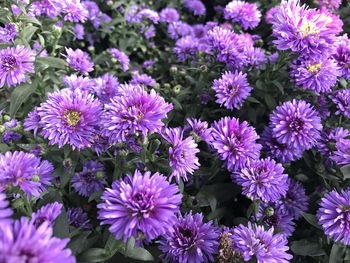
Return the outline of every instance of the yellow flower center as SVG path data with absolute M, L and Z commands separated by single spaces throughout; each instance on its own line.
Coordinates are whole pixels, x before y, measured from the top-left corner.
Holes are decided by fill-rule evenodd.
M 315 74 L 318 72 L 322 65 L 322 63 L 316 64 L 311 64 L 310 61 L 307 67 L 307 69 L 310 73 Z
M 81 113 L 76 111 L 72 111 L 68 112 L 68 111 L 64 113 L 64 115 L 66 118 L 67 123 L 72 126 L 76 126 L 80 120 L 81 116 Z
M 311 37 L 317 38 L 317 36 L 319 32 L 319 30 L 313 22 L 305 22 L 307 23 L 302 23 L 302 24 L 298 29 L 298 33 L 301 34 L 304 39 L 310 35 L 314 35 Z

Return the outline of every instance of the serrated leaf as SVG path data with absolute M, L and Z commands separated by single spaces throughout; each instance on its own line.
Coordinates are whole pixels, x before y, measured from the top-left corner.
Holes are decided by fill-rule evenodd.
M 33 82 L 32 84 L 26 83 L 20 85 L 15 87 L 14 91 L 12 92 L 11 97 L 9 113 L 12 118 L 14 118 L 17 112 L 21 106 L 28 98 L 31 94 L 35 92 L 36 88 L 37 82 Z
M 54 68 L 65 69 L 68 65 L 68 63 L 64 60 L 59 58 L 53 57 L 39 57 L 37 58 L 36 58 L 35 62 L 41 64 Z

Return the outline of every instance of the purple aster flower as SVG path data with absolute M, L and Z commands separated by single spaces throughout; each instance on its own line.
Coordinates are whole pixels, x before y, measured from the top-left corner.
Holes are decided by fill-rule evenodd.
M 284 231 L 280 233 L 287 238 L 292 235 L 295 229 L 295 224 L 293 220 L 293 216 L 289 214 L 287 210 L 283 209 L 285 208 L 281 206 L 276 206 L 276 204 L 270 202 L 268 203 L 262 202 L 259 207 L 259 211 L 257 215 L 257 219 L 262 221 L 262 223 L 269 227 L 274 227 L 274 228 L 278 227 Z M 273 213 L 270 213 L 272 209 Z
M 76 24 L 72 29 L 74 33 L 76 38 L 80 40 L 84 39 L 84 26 L 80 24 Z
M 200 93 L 201 104 L 206 105 L 209 101 L 211 97 L 208 93 L 202 93 L 201 95 Z
M 293 148 L 298 149 L 302 151 L 310 149 L 315 145 L 320 138 L 320 132 L 322 128 L 321 120 L 312 106 L 304 101 L 295 99 L 292 101 L 288 101 L 277 107 L 270 116 L 270 126 L 272 129 L 272 136 L 280 143 L 289 145 Z
M 117 240 L 123 237 L 125 243 L 130 236 L 138 237 L 140 233 L 145 237 L 146 242 L 149 242 L 165 232 L 176 222 L 176 218 L 175 214 L 179 213 L 179 207 L 182 197 L 177 186 L 168 182 L 166 178 L 162 174 L 156 173 L 152 175 L 151 172 L 146 172 L 142 175 L 140 171 L 136 170 L 133 176 L 128 175 L 124 178 L 114 182 L 111 189 L 107 188 L 101 198 L 103 202 L 97 206 L 99 209 L 99 214 L 98 218 L 102 220 L 101 224 L 111 224 L 110 230 L 115 236 Z
M 69 208 L 67 211 L 67 217 L 69 225 L 70 225 L 76 228 L 86 229 L 90 229 L 92 228 L 92 224 L 91 226 L 90 221 L 87 214 L 79 207 L 75 207 L 77 208 Z
M 221 232 L 219 228 L 212 225 L 212 220 L 207 223 L 203 223 L 203 214 L 194 214 L 193 216 L 191 211 L 190 213 L 178 218 L 173 226 L 169 226 L 166 233 L 164 234 L 159 242 L 160 243 L 159 248 L 163 253 L 161 257 L 166 261 L 184 263 L 198 262 L 199 263 L 203 262 L 214 261 L 213 254 L 218 254 L 218 242 Z
M 316 1 L 318 4 L 320 9 L 325 8 L 326 8 L 331 11 L 334 11 L 338 9 L 342 1 L 340 0 L 316 0 Z
M 235 182 L 243 187 L 243 194 L 247 195 L 252 200 L 260 199 L 266 202 L 272 201 L 273 202 L 279 199 L 283 196 L 285 196 L 288 188 L 287 181 L 288 175 L 283 173 L 284 169 L 281 164 L 277 163 L 273 160 L 266 158 L 268 159 L 256 160 L 248 162 L 247 166 L 236 172 L 232 174 L 231 178 Z
M 6 131 L 2 133 L 2 143 L 7 144 L 11 142 L 11 141 L 15 141 L 13 142 L 20 140 L 22 138 L 22 134 L 15 132 L 11 130 L 6 130 Z
M 97 161 L 89 161 L 84 164 L 82 171 L 75 174 L 71 181 L 73 187 L 77 193 L 83 196 L 88 197 L 94 193 L 100 190 L 104 189 L 104 182 L 103 178 L 105 177 L 105 170 L 103 165 Z
M 198 39 L 202 39 L 204 40 L 206 36 L 207 32 L 207 28 L 203 25 L 202 24 L 198 24 L 193 26 L 192 27 L 192 33 L 193 37 L 194 37 Z
M 275 64 L 277 62 L 278 58 L 279 57 L 278 52 L 276 52 L 272 53 L 269 57 L 269 60 L 271 64 Z
M 88 19 L 92 21 L 93 21 L 99 17 L 100 11 L 100 10 L 96 2 L 92 1 L 83 1 L 82 4 L 84 8 L 88 11 Z
M 334 60 L 330 59 L 319 60 L 311 59 L 301 59 L 294 62 L 292 66 L 291 76 L 295 78 L 296 84 L 304 89 L 308 89 L 312 90 L 317 93 L 327 93 L 331 92 L 331 88 L 335 85 L 337 81 L 337 77 L 341 75 L 338 67 Z
M 190 10 L 191 11 L 192 11 L 195 16 L 201 16 L 206 12 L 206 8 L 204 4 L 199 0 L 184 0 L 184 6 Z
M 137 15 L 139 8 L 137 5 L 132 5 L 129 7 L 129 11 L 126 15 L 125 18 L 127 22 L 136 23 L 140 23 L 142 18 L 143 17 L 137 16 Z
M 34 136 L 35 137 L 37 133 L 37 132 L 41 132 L 40 121 L 41 119 L 39 114 L 38 107 L 35 107 L 33 111 L 29 113 L 28 112 L 28 116 L 24 121 L 24 130 L 27 131 L 33 130 Z
M 267 24 L 273 24 L 273 22 L 274 16 L 278 8 L 277 7 L 273 7 L 267 11 L 265 15 L 265 20 Z
M 27 218 L 23 217 L 22 218 L 13 222 L 13 224 L 8 225 L 0 229 L 0 262 L 41 262 L 64 263 L 75 263 L 76 261 L 72 255 L 70 249 L 65 248 L 69 241 L 69 239 L 62 240 L 55 237 L 53 237 L 53 228 L 46 222 L 42 224 L 37 228 L 35 227 L 33 219 L 29 222 Z
M 142 66 L 143 68 L 147 68 L 152 67 L 155 63 L 155 61 L 151 60 L 147 60 L 149 61 L 144 61 Z
M 120 86 L 120 89 L 126 88 L 121 92 L 120 96 L 116 96 L 112 98 L 110 103 L 105 105 L 105 113 L 102 120 L 103 129 L 102 134 L 104 137 L 109 138 L 109 143 L 117 144 L 126 140 L 128 136 L 142 134 L 143 137 L 146 137 L 148 133 L 158 132 L 164 124 L 160 119 L 167 118 L 167 113 L 173 108 L 171 104 L 166 103 L 164 99 L 160 96 L 152 89 L 149 94 L 142 86 L 127 85 Z
M 307 211 L 308 207 L 308 196 L 306 195 L 304 187 L 298 182 L 290 178 L 287 179 L 288 189 L 286 195 L 279 200 L 275 203 L 275 208 L 281 209 L 283 211 L 287 211 L 288 214 L 292 217 L 298 220 L 301 216 L 301 212 L 303 212 Z
M 145 39 L 149 39 L 155 36 L 155 26 L 153 25 L 151 25 L 144 28 L 141 28 L 141 30 L 144 35 L 147 38 Z
M 329 157 L 334 161 L 335 161 L 337 165 L 345 165 L 350 164 L 350 140 L 348 139 L 339 139 L 336 143 L 336 151 L 333 152 L 333 156 Z
M 181 36 L 186 36 L 191 34 L 192 32 L 192 27 L 189 25 L 181 21 L 177 21 L 175 22 L 169 23 L 168 28 L 168 32 L 169 36 L 173 39 L 177 39 Z
M 146 74 L 135 74 L 137 75 L 133 75 L 131 80 L 130 83 L 130 84 L 135 85 L 140 85 L 149 86 L 153 87 L 156 83 L 156 81 L 150 76 Z
M 44 15 L 51 18 L 56 17 L 60 14 L 62 10 L 61 1 L 57 0 L 42 0 L 38 1 L 34 1 L 30 7 L 30 12 L 31 12 L 36 16 L 40 16 Z
M 118 78 L 106 72 L 103 76 L 99 77 L 94 80 L 95 84 L 93 88 L 95 93 L 98 98 L 103 104 L 105 103 L 109 103 L 111 98 L 113 98 L 116 94 L 117 96 L 119 81 L 118 83 Z
M 223 117 L 217 123 L 215 120 L 212 131 L 213 140 L 212 145 L 216 150 L 218 155 L 221 160 L 225 161 L 225 165 L 227 165 L 229 171 L 236 171 L 243 168 L 249 160 L 254 160 L 259 158 L 260 154 L 261 145 L 256 143 L 256 141 L 259 137 L 253 127 L 250 127 L 246 121 L 239 123 L 239 119 L 227 117 Z
M 320 14 L 320 13 L 314 10 L 307 10 L 305 6 L 299 6 L 299 0 L 284 0 L 275 13 L 273 23 L 273 35 L 278 39 L 273 41 L 277 46 L 278 49 L 283 50 L 292 50 L 292 52 L 298 52 L 307 57 L 314 57 L 312 58 L 320 57 L 327 58 L 333 50 L 333 45 L 335 41 L 335 35 L 339 32 L 337 28 L 331 29 L 333 18 L 325 13 Z
M 184 181 L 188 181 L 187 174 L 193 174 L 194 170 L 198 169 L 200 165 L 198 157 L 195 156 L 199 151 L 195 142 L 191 136 L 190 136 L 183 140 L 183 131 L 180 127 L 178 128 L 174 128 L 166 129 L 163 133 L 163 138 L 173 146 L 169 148 L 169 159 L 170 165 L 173 169 L 169 179 L 170 181 L 174 176 L 178 184 L 182 177 Z
M 33 224 L 38 228 L 43 222 L 47 222 L 49 226 L 53 226 L 55 219 L 60 215 L 63 205 L 57 202 L 56 202 L 45 205 L 39 209 L 39 210 L 32 214 L 32 220 L 34 221 Z
M 335 52 L 332 57 L 334 58 L 340 68 L 342 72 L 342 75 L 344 79 L 350 80 L 350 40 L 347 38 L 345 38 L 337 44 Z
M 18 127 L 16 126 L 20 123 L 15 119 L 12 119 L 12 120 L 5 122 L 4 125 L 7 129 L 12 129 L 16 127 Z
M 317 216 L 319 220 L 319 224 L 323 227 L 325 234 L 336 241 L 340 241 L 346 245 L 350 245 L 350 224 L 349 220 L 350 214 L 350 189 L 345 189 L 347 190 L 343 190 L 339 193 L 335 190 L 328 193 L 321 199 L 320 207 L 317 212 Z
M 247 227 L 240 225 L 233 229 L 232 234 L 230 237 L 232 241 L 232 246 L 236 252 L 243 254 L 245 261 L 249 261 L 255 255 L 257 262 L 262 263 L 276 262 L 281 263 L 288 263 L 292 256 L 286 252 L 290 249 L 287 245 L 288 241 L 282 234 L 278 234 L 274 235 L 274 227 L 272 227 L 266 231 L 263 226 L 253 225 L 249 222 Z
M 228 20 L 232 20 L 232 22 L 238 22 L 242 28 L 243 27 L 246 31 L 248 28 L 252 29 L 256 27 L 259 23 L 261 18 L 261 14 L 259 10 L 258 9 L 256 4 L 251 4 L 244 1 L 234 0 L 232 1 L 226 5 L 224 12 L 224 18 Z
M 104 12 L 102 15 L 102 19 L 104 23 L 108 23 L 113 20 L 112 19 L 112 18 L 106 14 Z
M 350 118 L 350 89 L 345 89 L 341 90 L 338 90 L 333 93 L 330 97 L 335 105 L 336 105 L 338 109 L 335 113 L 335 115 L 338 115 L 342 113 L 343 111 L 344 116 L 348 118 Z
M 317 102 L 315 106 L 316 110 L 317 110 L 318 114 L 321 118 L 322 119 L 327 119 L 330 115 L 330 113 L 328 109 L 328 104 L 324 96 L 323 95 L 319 95 L 317 98 Z
M 9 42 L 15 43 L 14 42 L 14 38 L 18 35 L 15 24 L 10 23 L 6 23 L 4 27 L 0 27 L 0 42 L 4 43 Z
M 33 47 L 33 51 L 37 52 L 37 56 L 40 57 L 47 57 L 48 55 L 47 51 L 46 49 L 42 49 L 42 46 L 39 44 L 35 42 L 34 41 Z
M 32 149 L 31 149 L 29 153 L 33 154 L 38 157 L 44 153 L 43 147 L 39 145 L 34 146 Z
M 130 59 L 129 58 L 125 53 L 115 48 L 110 48 L 109 51 L 119 62 L 122 66 L 124 72 L 126 72 L 129 68 Z
M 141 18 L 140 19 L 142 19 L 144 17 L 148 18 L 149 19 L 155 24 L 157 24 L 158 23 L 160 18 L 159 17 L 158 13 L 156 11 L 146 8 L 138 12 L 136 16 Z
M 64 85 L 69 87 L 73 89 L 79 89 L 82 91 L 88 91 L 92 90 L 95 84 L 94 80 L 93 80 L 88 77 L 80 76 L 76 76 L 78 75 L 74 74 L 69 76 L 65 75 L 64 74 L 63 83 Z
M 198 48 L 198 43 L 197 39 L 196 39 L 191 36 L 186 36 L 177 40 L 175 46 L 173 50 L 176 55 L 177 55 L 177 59 L 182 62 L 185 62 L 188 57 L 192 58 L 193 61 L 195 61 L 196 52 Z
M 88 74 L 88 72 L 90 72 L 94 70 L 94 65 L 91 61 L 89 54 L 79 49 L 74 50 L 70 48 L 65 48 L 67 55 L 64 55 L 67 59 L 68 64 L 75 70 L 82 72 L 84 74 Z
M 0 50 L 0 88 L 4 86 L 6 81 L 8 87 L 15 86 L 23 82 L 26 82 L 26 78 L 30 77 L 25 73 L 34 73 L 34 65 L 35 53 L 23 46 L 19 45 L 15 47 L 9 47 L 5 49 Z
M 41 159 L 33 154 L 15 151 L 14 153 L 6 152 L 4 155 L 0 153 L 0 191 L 3 191 L 5 189 L 11 189 L 18 186 L 26 193 L 28 198 L 31 195 L 38 197 L 40 193 L 46 190 L 46 186 L 51 185 L 50 179 L 52 179 L 51 175 L 54 169 L 51 163 L 45 161 L 41 161 Z
M 80 22 L 84 23 L 87 20 L 88 16 L 88 10 L 84 7 L 80 1 L 81 0 L 61 0 L 62 11 L 61 12 L 65 14 L 64 19 L 65 21 L 76 22 Z
M 284 144 L 279 143 L 273 136 L 271 127 L 265 126 L 263 133 L 261 135 L 261 139 L 260 143 L 262 144 L 263 148 L 266 152 L 267 156 L 274 158 L 279 162 L 282 163 L 288 163 L 292 161 L 294 161 L 302 157 L 302 152 L 299 148 L 294 148 L 290 145 Z
M 341 128 L 343 127 L 338 127 L 334 129 L 328 129 L 324 131 L 321 132 L 321 137 L 316 146 L 318 151 L 323 155 L 326 157 L 330 157 L 332 153 L 331 152 L 333 144 L 336 144 L 339 140 L 344 139 L 350 135 L 349 131 L 346 129 Z
M 253 68 L 258 68 L 258 69 L 263 65 L 267 63 L 267 59 L 264 52 L 261 48 L 256 48 L 251 45 L 247 45 L 245 49 L 245 53 L 247 58 L 247 63 Z
M 59 149 L 66 144 L 70 144 L 74 150 L 76 148 L 79 150 L 86 147 L 90 147 L 93 142 L 96 135 L 96 130 L 99 124 L 102 107 L 98 100 L 94 99 L 93 95 L 87 93 L 78 89 L 73 90 L 67 88 L 48 95 L 48 101 L 42 104 L 38 109 L 38 113 L 40 117 L 40 127 L 42 127 L 42 132 L 41 132 L 45 139 L 49 139 L 49 145 L 58 144 Z
M 220 79 L 215 79 L 213 83 L 212 89 L 216 90 L 216 95 L 217 99 L 216 102 L 221 104 L 221 106 L 224 105 L 228 109 L 233 110 L 233 108 L 240 109 L 245 99 L 249 96 L 252 89 L 247 81 L 247 74 L 237 71 L 233 73 L 229 71 L 224 73 Z
M 200 138 L 199 139 L 204 141 L 209 144 L 211 143 L 213 139 L 211 134 L 212 130 L 212 128 L 208 128 L 208 123 L 205 121 L 203 121 L 203 122 L 197 119 L 191 118 L 193 119 L 187 118 L 186 121 L 188 122 L 192 129 L 192 133 L 196 136 Z
M 13 213 L 11 209 L 9 208 L 8 207 L 9 203 L 6 199 L 6 195 L 0 192 L 0 225 L 2 226 L 11 222 L 12 221 L 10 218 Z
M 160 20 L 161 22 L 165 22 L 169 23 L 178 21 L 179 19 L 179 15 L 176 9 L 172 8 L 165 8 L 164 10 L 163 8 L 159 15 L 160 16 Z

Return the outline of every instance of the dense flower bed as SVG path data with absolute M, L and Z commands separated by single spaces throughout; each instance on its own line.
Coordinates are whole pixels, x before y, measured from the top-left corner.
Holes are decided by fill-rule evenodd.
M 350 123 L 350 39 L 350 4 L 345 0 L 307 0 L 211 1 L 189 0 L 180 1 L 54 0 L 9 0 L 0 2 L 0 263 L 131 262 L 247 262 L 270 263 L 297 262 L 348 262 L 350 254 Z

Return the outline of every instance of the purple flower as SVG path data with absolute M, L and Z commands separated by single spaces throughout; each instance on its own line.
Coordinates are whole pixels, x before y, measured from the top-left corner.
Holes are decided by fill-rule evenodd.
M 7 144 L 11 142 L 11 141 L 15 141 L 13 142 L 20 140 L 22 138 L 22 134 L 15 132 L 11 130 L 5 130 L 7 131 L 3 132 L 2 137 L 2 143 Z
M 232 20 L 232 22 L 238 22 L 246 31 L 248 28 L 252 29 L 256 27 L 259 23 L 261 18 L 261 14 L 259 10 L 258 9 L 256 4 L 251 4 L 244 1 L 234 0 L 232 1 L 226 5 L 224 12 L 224 17 L 228 20 Z
M 175 214 L 179 213 L 179 207 L 182 197 L 177 186 L 169 183 L 164 175 L 157 173 L 151 175 L 151 172 L 146 172 L 142 175 L 140 171 L 136 170 L 133 176 L 128 175 L 123 179 L 115 181 L 112 185 L 112 189 L 107 188 L 101 198 L 103 202 L 97 206 L 99 209 L 99 214 L 98 218 L 102 220 L 101 224 L 111 224 L 110 230 L 115 236 L 117 240 L 123 237 L 125 243 L 130 236 L 136 237 L 143 234 L 147 243 L 161 235 L 176 222 L 176 218 Z
M 347 38 L 345 38 L 337 44 L 335 52 L 332 57 L 334 58 L 338 65 L 342 73 L 343 78 L 349 80 L 350 80 L 350 40 Z
M 224 73 L 220 79 L 215 79 L 212 88 L 216 91 L 216 95 L 217 99 L 216 102 L 221 104 L 221 106 L 224 105 L 228 109 L 233 110 L 233 108 L 240 109 L 245 99 L 249 96 L 252 89 L 247 81 L 247 74 L 237 71 L 233 73 L 229 71 Z
M 202 16 L 206 11 L 206 9 L 203 3 L 199 0 L 184 0 L 184 6 L 187 8 L 191 11 L 192 11 L 195 16 Z
M 78 194 L 87 197 L 91 196 L 94 193 L 104 188 L 104 182 L 103 178 L 105 177 L 105 171 L 103 165 L 97 161 L 87 161 L 83 166 L 83 170 L 75 174 L 71 181 L 72 182 L 72 186 Z
M 94 22 L 95 20 L 99 18 L 100 10 L 96 2 L 92 1 L 86 1 L 82 2 L 83 7 L 88 11 L 88 18 L 89 20 Z
M 130 59 L 129 58 L 125 53 L 115 48 L 110 48 L 109 51 L 119 62 L 122 66 L 124 72 L 126 72 L 129 68 Z
M 215 148 L 220 159 L 224 161 L 229 171 L 236 171 L 243 168 L 249 160 L 254 160 L 259 158 L 260 154 L 261 145 L 256 143 L 256 141 L 259 137 L 253 127 L 250 127 L 246 121 L 239 123 L 239 120 L 233 117 L 223 117 L 217 122 L 215 121 L 213 126 L 212 133 L 213 139 L 212 146 Z
M 102 120 L 103 129 L 102 134 L 104 137 L 109 138 L 109 143 L 117 144 L 125 140 L 132 135 L 138 136 L 142 134 L 143 137 L 147 137 L 148 133 L 158 132 L 164 124 L 160 119 L 167 118 L 167 113 L 174 107 L 170 104 L 166 103 L 164 99 L 160 96 L 152 89 L 149 94 L 142 86 L 124 85 L 125 91 L 111 99 L 110 103 L 105 105 L 105 113 Z M 123 85 L 119 87 L 123 90 Z
M 78 75 L 74 74 L 69 76 L 65 75 L 64 74 L 63 84 L 73 89 L 79 89 L 82 91 L 88 91 L 92 90 L 95 84 L 94 80 L 93 80 L 88 77 L 80 76 L 76 76 Z
M 189 25 L 181 21 L 177 21 L 175 22 L 169 23 L 168 28 L 168 32 L 169 36 L 173 39 L 178 39 L 180 35 L 181 36 L 186 36 L 191 34 L 192 32 L 192 27 Z
M 45 160 L 43 161 L 38 157 L 33 154 L 15 151 L 16 152 L 6 152 L 4 155 L 0 153 L 0 192 L 8 188 L 10 192 L 13 187 L 18 187 L 24 191 L 27 194 L 28 200 L 30 195 L 32 195 L 36 197 L 40 196 L 40 193 L 46 190 L 46 186 L 51 185 L 52 173 L 54 169 L 51 163 Z
M 76 24 L 72 29 L 74 33 L 76 38 L 80 40 L 84 39 L 84 26 L 80 24 Z
M 287 245 L 288 241 L 282 234 L 278 234 L 274 235 L 274 227 L 271 227 L 269 230 L 265 231 L 263 226 L 253 225 L 249 222 L 247 227 L 240 225 L 232 230 L 232 234 L 230 237 L 232 241 L 232 246 L 236 252 L 243 254 L 245 261 L 249 261 L 255 255 L 257 262 L 262 263 L 276 262 L 281 263 L 288 263 L 292 256 L 286 252 L 290 249 Z
M 326 157 L 330 157 L 332 153 L 331 152 L 333 144 L 336 144 L 339 140 L 344 139 L 350 135 L 349 131 L 346 129 L 341 128 L 343 127 L 338 127 L 334 129 L 328 129 L 324 131 L 321 132 L 321 137 L 316 146 L 318 151 L 323 155 Z
M 130 83 L 130 84 L 135 85 L 140 85 L 149 86 L 153 87 L 156 83 L 156 81 L 150 76 L 146 74 L 135 74 L 137 75 L 133 75 L 131 80 Z
M 192 26 L 192 33 L 193 37 L 197 38 L 198 39 L 202 39 L 204 40 L 206 36 L 207 32 L 207 30 L 205 26 L 201 24 L 197 24 L 197 25 Z
M 67 217 L 69 225 L 70 225 L 76 228 L 86 229 L 90 229 L 92 228 L 92 224 L 91 226 L 90 221 L 87 214 L 79 207 L 75 207 L 77 208 L 69 208 L 67 211 Z
M 60 215 L 63 205 L 57 202 L 54 202 L 41 207 L 39 210 L 32 214 L 32 220 L 34 221 L 33 223 L 37 228 L 46 221 L 49 226 L 53 226 L 55 219 Z
M 184 263 L 199 262 L 197 263 L 208 262 L 208 257 L 210 261 L 214 261 L 213 254 L 217 254 L 218 241 L 220 237 L 221 232 L 219 228 L 212 225 L 212 220 L 207 223 L 203 223 L 203 214 L 196 214 L 192 215 L 192 211 L 184 216 L 180 216 L 176 221 L 174 225 L 169 227 L 159 242 L 160 243 L 159 248 L 163 253 L 161 257 L 166 261 Z
M 191 36 L 186 36 L 177 40 L 175 46 L 173 50 L 176 55 L 177 55 L 177 59 L 182 62 L 185 62 L 188 57 L 192 58 L 193 61 L 195 61 L 196 52 L 198 48 L 198 40 L 194 38 Z
M 19 122 L 15 119 L 12 119 L 12 120 L 5 122 L 4 125 L 7 129 L 12 129 L 16 127 L 17 127 L 18 123 Z
M 39 114 L 38 107 L 35 107 L 33 111 L 29 113 L 28 112 L 28 116 L 24 121 L 24 129 L 25 131 L 34 130 L 34 135 L 35 137 L 38 131 L 41 132 L 40 121 L 41 119 Z
M 288 163 L 292 161 L 294 161 L 302 157 L 302 152 L 299 148 L 294 148 L 290 145 L 284 144 L 279 143 L 273 136 L 271 127 L 265 126 L 263 133 L 261 135 L 261 139 L 260 143 L 262 144 L 264 150 L 266 150 L 266 153 L 268 157 L 275 158 L 278 162 L 283 163 Z
M 247 45 L 245 49 L 245 53 L 247 57 L 247 63 L 253 68 L 259 68 L 263 65 L 267 63 L 267 59 L 264 52 L 261 48 L 256 48 L 251 45 Z
M 283 206 L 278 206 L 275 204 L 270 202 L 268 203 L 261 202 L 263 203 L 260 203 L 259 211 L 257 215 L 257 219 L 263 221 L 261 222 L 269 227 L 274 227 L 274 228 L 278 227 L 284 231 L 280 233 L 287 238 L 292 235 L 295 229 L 295 224 L 293 221 L 293 216 L 289 214 L 287 210 L 285 210 Z M 272 212 L 271 215 L 269 210 L 273 210 L 273 214 Z
M 295 99 L 292 101 L 288 101 L 277 107 L 270 116 L 270 126 L 272 129 L 272 136 L 281 144 L 286 144 L 301 151 L 311 149 L 317 142 L 320 138 L 320 132 L 322 128 L 321 120 L 312 106 L 304 101 Z
M 209 101 L 211 97 L 208 93 L 202 93 L 201 95 L 200 93 L 201 104 L 206 105 Z
M 178 21 L 179 19 L 179 15 L 176 9 L 172 8 L 165 8 L 164 10 L 163 8 L 159 15 L 160 17 L 160 21 L 169 23 Z
M 37 56 L 40 57 L 47 57 L 48 55 L 47 51 L 46 49 L 42 49 L 42 46 L 39 44 L 35 42 L 34 41 L 33 47 L 33 51 L 37 52 Z
M 321 118 L 322 119 L 327 119 L 330 115 L 330 113 L 328 109 L 328 104 L 324 96 L 323 95 L 319 95 L 317 98 L 317 102 L 315 106 L 316 110 L 317 110 L 318 114 Z
M 329 96 L 338 109 L 335 113 L 335 115 L 338 115 L 342 113 L 342 111 L 345 117 L 350 118 L 350 89 L 344 89 L 342 90 L 338 90 L 333 93 L 333 95 Z
M 139 7 L 136 5 L 132 5 L 129 7 L 129 11 L 126 15 L 125 18 L 127 22 L 136 23 L 140 23 L 142 18 L 143 17 L 137 16 L 137 11 L 138 13 Z
M 187 118 L 186 121 L 188 122 L 192 129 L 192 133 L 196 136 L 200 138 L 199 139 L 204 141 L 209 144 L 211 143 L 213 139 L 212 136 L 211 131 L 212 133 L 212 128 L 208 128 L 208 123 L 205 121 L 203 121 L 203 122 L 197 119 L 191 118 L 193 119 Z
M 174 176 L 178 184 L 182 177 L 184 181 L 188 181 L 187 174 L 193 174 L 194 170 L 198 169 L 200 165 L 198 157 L 196 155 L 199 151 L 195 142 L 191 136 L 190 136 L 183 140 L 183 131 L 180 127 L 178 128 L 174 128 L 166 129 L 163 133 L 163 138 L 168 141 L 173 146 L 169 148 L 169 157 L 170 165 L 173 169 L 169 179 L 170 181 Z
M 42 147 L 43 146 L 37 145 L 35 146 L 31 149 L 29 153 L 33 154 L 38 157 L 44 153 L 44 151 Z
M 94 84 L 95 84 L 93 88 L 96 95 L 101 102 L 102 103 L 109 103 L 111 98 L 113 98 L 118 92 L 118 84 L 119 86 L 118 78 L 108 73 L 105 73 L 104 75 L 95 79 L 94 80 Z
M 298 182 L 288 177 L 287 181 L 288 185 L 288 189 L 286 195 L 279 200 L 275 203 L 275 207 L 287 212 L 290 216 L 298 220 L 301 216 L 301 212 L 305 212 L 308 208 L 308 196 L 306 195 L 304 187 Z
M 99 125 L 101 110 L 101 105 L 97 99 L 94 99 L 93 95 L 87 93 L 78 89 L 73 90 L 67 88 L 48 95 L 48 101 L 41 104 L 41 106 L 37 109 L 40 120 L 39 124 L 42 129 L 42 134 L 45 139 L 49 139 L 49 145 L 58 144 L 59 149 L 66 144 L 70 144 L 74 150 L 76 148 L 79 150 L 86 147 L 90 147 L 93 142 L 96 135 L 96 131 Z
M 64 55 L 67 59 L 68 64 L 75 70 L 82 72 L 84 74 L 88 74 L 88 72 L 90 72 L 94 70 L 94 65 L 91 61 L 89 54 L 79 49 L 74 50 L 70 48 L 65 48 L 67 55 Z
M 248 163 L 247 166 L 236 172 L 232 174 L 231 178 L 235 182 L 243 187 L 243 194 L 247 195 L 249 199 L 255 200 L 259 198 L 266 202 L 272 201 L 272 202 L 276 201 L 286 194 L 288 188 L 287 181 L 288 175 L 283 173 L 284 169 L 281 164 L 276 163 L 275 161 L 268 158 L 269 159 L 255 160 Z
M 144 17 L 148 18 L 149 19 L 155 24 L 157 24 L 158 23 L 160 18 L 159 17 L 158 13 L 156 11 L 146 8 L 147 9 L 142 9 L 142 10 L 138 12 L 136 16 L 141 18 L 140 19 L 142 19 Z
M 19 45 L 15 47 L 9 47 L 5 49 L 0 50 L 0 88 L 4 86 L 6 81 L 8 87 L 15 86 L 23 82 L 26 82 L 26 78 L 30 77 L 25 73 L 34 73 L 34 64 L 33 64 L 35 57 L 35 53 L 23 46 Z
M 32 3 L 29 10 L 36 16 L 39 16 L 44 15 L 51 18 L 58 16 L 62 10 L 61 1 L 59 0 L 39 0 L 41 1 L 36 1 Z
M 340 241 L 346 245 L 350 245 L 350 224 L 349 220 L 350 214 L 350 189 L 345 189 L 347 190 L 343 190 L 339 193 L 335 190 L 328 193 L 321 199 L 320 207 L 317 212 L 317 216 L 319 220 L 319 224 L 323 227 L 325 234 L 336 241 Z
M 337 165 L 345 165 L 350 164 L 350 139 L 341 139 L 336 142 L 336 151 L 333 152 L 333 156 L 329 157 L 334 161 L 335 161 Z
M 40 262 L 63 263 L 75 263 L 76 261 L 72 255 L 70 249 L 64 249 L 70 240 L 68 239 L 61 240 L 53 236 L 53 231 L 51 226 L 46 222 L 42 224 L 37 228 L 35 227 L 33 219 L 29 222 L 27 218 L 23 217 L 22 218 L 13 222 L 14 223 L 1 228 L 0 226 L 0 262 Z
M 267 11 L 265 15 L 265 20 L 267 24 L 273 24 L 273 19 L 275 18 L 273 18 L 278 8 L 277 7 L 273 7 Z
M 13 213 L 11 209 L 9 208 L 8 207 L 9 203 L 6 199 L 6 195 L 0 192 L 0 225 L 2 226 L 11 222 L 12 221 L 10 218 Z M 1 248 L 1 244 L 0 246 Z
M 338 67 L 334 60 L 330 59 L 321 60 L 309 59 L 302 59 L 294 62 L 292 66 L 291 76 L 295 78 L 296 85 L 306 89 L 312 90 L 317 93 L 327 93 L 331 92 L 331 88 L 335 85 L 337 81 L 337 77 L 341 75 Z
M 320 9 L 326 8 L 331 11 L 334 11 L 338 9 L 342 1 L 340 0 L 316 0 L 316 1 L 318 4 Z
M 0 27 L 0 42 L 4 43 L 9 42 L 15 43 L 14 42 L 14 38 L 18 35 L 15 24 L 10 23 L 6 23 L 4 27 Z
M 153 25 L 149 25 L 151 26 L 148 26 L 144 28 L 142 26 L 141 31 L 141 33 L 143 33 L 147 40 L 148 39 L 149 39 L 155 36 L 155 26 Z
M 152 67 L 155 63 L 155 61 L 151 60 L 147 60 L 149 61 L 144 61 L 142 66 L 143 68 L 147 68 Z
M 87 20 L 88 16 L 88 11 L 81 2 L 80 4 L 80 0 L 61 0 L 62 11 L 61 12 L 65 14 L 64 19 L 65 21 L 76 22 L 80 22 L 84 23 Z

